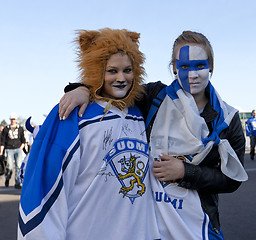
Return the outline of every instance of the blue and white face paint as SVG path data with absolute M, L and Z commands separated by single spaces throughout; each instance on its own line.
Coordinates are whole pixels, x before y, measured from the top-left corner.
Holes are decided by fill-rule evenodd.
M 188 92 L 194 95 L 201 93 L 205 89 L 208 84 L 209 80 L 209 63 L 207 54 L 205 50 L 201 47 L 197 45 L 187 45 L 182 47 L 181 47 L 176 57 L 176 65 L 178 80 L 183 89 Z

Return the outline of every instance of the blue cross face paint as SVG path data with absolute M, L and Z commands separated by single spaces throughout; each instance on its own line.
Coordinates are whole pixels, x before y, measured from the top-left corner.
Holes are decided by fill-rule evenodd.
M 176 65 L 178 80 L 183 89 L 193 95 L 200 93 L 205 89 L 209 81 L 209 63 L 207 54 L 205 50 L 201 47 L 197 45 L 188 45 L 181 47 L 177 54 Z

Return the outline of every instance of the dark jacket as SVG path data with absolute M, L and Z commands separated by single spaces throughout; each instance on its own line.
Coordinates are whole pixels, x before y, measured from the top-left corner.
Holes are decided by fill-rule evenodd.
M 10 124 L 3 129 L 1 136 L 1 145 L 3 145 L 5 149 L 16 149 L 20 147 L 20 146 L 26 142 L 24 134 L 24 129 L 20 126 L 16 125 L 18 126 L 15 128 L 14 134 L 9 134 L 10 131 L 12 131 L 10 127 Z
M 220 228 L 218 205 L 218 193 L 228 193 L 237 190 L 241 183 L 241 182 L 236 181 L 229 178 L 222 173 L 220 169 L 220 157 L 218 151 L 218 149 L 215 145 L 206 157 L 198 166 L 186 163 L 184 163 L 185 167 L 185 177 L 179 181 L 179 186 L 189 189 L 197 190 L 200 198 L 202 207 L 209 217 L 215 231 L 218 232 Z M 242 164 L 244 160 L 245 146 L 245 140 L 240 119 L 238 113 L 236 113 L 231 122 L 229 127 L 220 133 L 220 139 L 227 139 L 237 155 Z M 166 86 L 160 82 L 150 83 L 145 85 L 145 89 L 146 93 L 141 100 L 142 101 L 136 103 L 140 108 L 145 120 L 153 100 L 161 89 Z M 201 115 L 205 119 L 211 134 L 212 128 L 211 122 L 216 118 L 218 114 L 212 107 L 209 102 L 205 107 Z M 154 117 L 147 128 L 148 141 L 154 120 Z

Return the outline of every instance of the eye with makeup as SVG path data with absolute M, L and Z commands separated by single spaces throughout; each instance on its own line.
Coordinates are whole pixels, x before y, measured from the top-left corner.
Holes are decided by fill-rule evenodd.
M 185 70 L 189 69 L 189 66 L 187 65 L 182 65 L 181 68 Z
M 106 72 L 110 73 L 115 74 L 119 71 L 115 69 L 107 69 Z M 132 68 L 126 68 L 122 71 L 125 73 L 129 73 L 132 72 Z
M 126 73 L 128 73 L 132 72 L 132 68 L 127 68 L 123 71 Z
M 205 66 L 205 64 L 198 64 L 197 67 L 199 69 L 203 69 Z
M 115 73 L 117 73 L 117 70 L 115 69 L 107 69 L 106 72 L 114 74 Z

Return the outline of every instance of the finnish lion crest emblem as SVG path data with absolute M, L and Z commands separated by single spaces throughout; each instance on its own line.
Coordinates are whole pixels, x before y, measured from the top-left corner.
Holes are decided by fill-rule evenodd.
M 123 195 L 124 196 L 133 189 L 135 184 L 137 184 L 138 188 L 137 194 L 142 195 L 145 191 L 146 188 L 144 183 L 142 183 L 142 179 L 144 178 L 145 174 L 143 171 L 145 164 L 141 161 L 136 161 L 138 157 L 137 157 L 134 155 L 130 154 L 130 157 L 127 161 L 125 157 L 119 161 L 117 162 L 121 163 L 122 168 L 121 168 L 124 173 L 125 171 L 125 174 L 123 175 L 119 173 L 118 176 L 117 174 L 118 179 L 123 180 L 128 178 L 129 180 L 130 178 L 130 186 L 128 186 L 128 187 L 124 185 L 121 189 L 119 193 L 122 193 Z M 137 171 L 136 169 L 137 166 Z
M 134 202 L 137 197 L 141 197 L 146 191 L 146 187 L 144 183 L 145 178 L 148 172 L 149 167 L 148 154 L 148 144 L 134 139 L 121 139 L 116 142 L 111 150 L 105 159 L 106 163 L 110 165 L 112 169 L 115 174 L 117 179 L 121 183 L 119 194 L 122 194 L 123 198 L 128 197 L 132 203 Z

